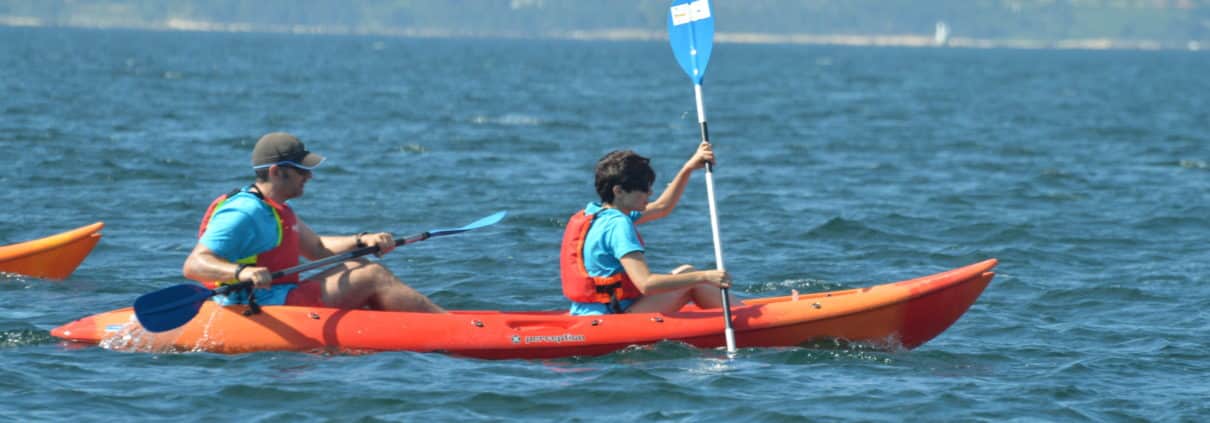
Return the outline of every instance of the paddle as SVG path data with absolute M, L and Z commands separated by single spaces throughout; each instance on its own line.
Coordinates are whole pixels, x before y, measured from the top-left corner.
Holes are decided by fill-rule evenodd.
M 192 320 L 199 311 L 203 303 L 215 295 L 225 295 L 231 292 L 251 287 L 251 282 L 241 282 L 236 284 L 225 285 L 213 290 L 194 284 L 181 284 L 162 289 L 140 296 L 134 303 L 135 314 L 141 325 L 150 332 L 161 332 L 177 328 Z M 462 227 L 437 229 L 405 237 L 395 239 L 396 246 L 403 246 L 435 237 L 455 234 L 495 224 L 503 219 L 508 212 L 500 211 Z M 378 252 L 378 246 L 368 246 L 285 269 L 272 273 L 273 279 L 329 265 Z
M 714 20 L 708 0 L 674 0 L 671 5 L 668 21 L 668 29 L 671 46 L 675 57 L 681 67 L 694 83 L 694 91 L 702 142 L 709 142 L 707 124 L 702 92 L 702 82 L 711 52 L 714 33 Z M 717 270 L 725 270 L 719 231 L 711 163 L 707 163 L 705 178 L 707 190 L 716 264 Z M 725 325 L 725 336 L 728 353 L 734 353 L 736 349 L 731 315 L 728 289 L 723 287 L 721 291 Z

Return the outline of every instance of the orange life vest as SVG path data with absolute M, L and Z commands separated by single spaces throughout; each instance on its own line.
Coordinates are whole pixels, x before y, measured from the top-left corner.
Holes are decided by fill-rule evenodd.
M 642 294 L 623 270 L 605 277 L 590 276 L 587 271 L 583 255 L 586 236 L 597 214 L 588 214 L 584 209 L 571 216 L 567 224 L 561 248 L 560 261 L 563 294 L 572 301 L 586 303 L 601 303 L 610 304 L 615 312 L 620 312 L 617 301 L 641 297 Z
M 258 197 L 262 202 L 273 211 L 277 223 L 278 237 L 274 248 L 236 261 L 236 263 L 265 267 L 272 272 L 299 265 L 299 235 L 295 230 L 297 219 L 293 211 L 287 206 L 266 198 L 254 188 L 248 192 Z M 220 196 L 211 203 L 202 219 L 198 233 L 199 238 L 204 234 L 211 218 L 222 206 L 229 199 L 242 191 L 242 189 L 236 189 L 228 193 Z M 292 274 L 273 280 L 273 284 L 299 283 L 298 274 Z M 208 288 L 213 289 L 217 286 L 238 282 L 234 280 L 226 281 L 207 281 L 202 283 Z

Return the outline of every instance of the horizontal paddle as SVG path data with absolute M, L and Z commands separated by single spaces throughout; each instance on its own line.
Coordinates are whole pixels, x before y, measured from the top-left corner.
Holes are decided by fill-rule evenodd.
M 249 288 L 252 282 L 241 282 L 223 286 L 212 290 L 196 284 L 180 284 L 142 295 L 134 303 L 135 314 L 142 327 L 151 332 L 161 332 L 177 328 L 192 320 L 196 316 L 204 302 L 214 295 L 225 295 L 231 292 Z M 491 225 L 501 221 L 506 215 L 507 211 L 501 211 L 461 227 L 436 229 L 413 235 L 395 239 L 396 246 L 403 246 L 435 237 L 451 235 Z M 271 273 L 273 279 L 322 267 L 378 252 L 379 246 L 368 246 Z

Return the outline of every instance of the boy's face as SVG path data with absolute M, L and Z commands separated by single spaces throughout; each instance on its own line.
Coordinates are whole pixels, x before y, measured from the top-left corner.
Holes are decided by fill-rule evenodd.
M 641 211 L 645 210 L 648 203 L 649 197 L 652 193 L 650 188 L 645 190 L 639 189 L 628 191 L 618 186 L 614 186 L 614 192 L 615 196 L 613 206 L 627 212 L 636 210 Z

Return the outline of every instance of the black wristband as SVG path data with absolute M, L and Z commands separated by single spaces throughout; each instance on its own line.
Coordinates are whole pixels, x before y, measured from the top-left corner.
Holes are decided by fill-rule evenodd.
M 355 235 L 356 247 L 359 248 L 364 248 L 368 246 L 361 240 L 363 236 L 368 234 L 368 232 L 361 232 Z
M 234 273 L 234 279 L 236 283 L 240 282 L 239 276 L 242 271 L 246 268 L 250 266 L 249 264 L 241 263 L 239 264 L 238 264 L 237 268 Z

